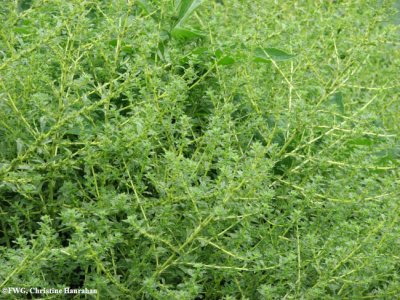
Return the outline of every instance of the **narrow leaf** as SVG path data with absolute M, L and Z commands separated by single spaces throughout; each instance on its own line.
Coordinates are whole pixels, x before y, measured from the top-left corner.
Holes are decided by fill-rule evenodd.
M 156 14 L 155 15 L 156 10 L 147 2 L 149 1 L 143 0 L 138 0 L 137 3 L 138 5 L 146 14 L 151 16 L 154 20 L 158 21 L 158 18 Z
M 150 14 L 152 10 L 149 4 L 146 0 L 138 0 L 137 3 L 140 8 L 148 14 Z
M 193 29 L 186 28 L 180 27 L 175 27 L 171 32 L 172 37 L 176 38 L 177 39 L 190 39 L 202 37 L 206 36 L 200 31 Z
M 128 54 L 132 54 L 134 52 L 134 48 L 132 46 L 128 45 L 129 46 L 123 46 L 121 49 L 122 51 Z
M 32 33 L 32 29 L 28 27 L 15 27 L 14 30 L 15 33 L 24 34 L 28 34 Z
M 191 53 L 197 55 L 201 55 L 206 53 L 210 50 L 208 48 L 204 47 L 197 47 L 199 48 L 195 48 Z
M 260 47 L 255 50 L 254 55 L 254 61 L 259 62 L 270 62 L 271 60 L 278 61 L 282 61 L 290 59 L 296 56 L 297 55 L 287 53 L 287 52 L 274 48 L 262 48 Z
M 193 12 L 198 6 L 200 6 L 203 0 L 181 0 L 178 5 L 179 9 L 178 16 L 178 20 L 177 25 L 179 25 L 183 23 Z
M 363 146 L 370 146 L 374 145 L 374 141 L 370 138 L 366 137 L 360 137 L 352 139 L 349 142 L 350 145 Z

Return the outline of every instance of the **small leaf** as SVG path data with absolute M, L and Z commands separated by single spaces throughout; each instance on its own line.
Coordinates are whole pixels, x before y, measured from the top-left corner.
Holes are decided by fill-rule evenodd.
M 200 55 L 204 54 L 208 52 L 208 48 L 204 47 L 197 47 L 199 48 L 195 48 L 191 53 L 196 55 Z
M 220 65 L 230 65 L 234 63 L 235 63 L 235 59 L 232 56 L 228 55 L 224 55 L 223 51 L 221 49 L 217 49 L 215 52 L 215 57 L 217 60 L 217 64 Z
M 111 39 L 113 40 L 109 40 L 108 43 L 110 45 L 114 47 L 117 46 L 117 40 L 115 39 Z
M 15 27 L 14 30 L 15 33 L 24 34 L 28 34 L 32 33 L 32 28 L 26 27 Z
M 355 138 L 350 140 L 349 143 L 350 145 L 363 146 L 372 146 L 374 143 L 375 142 L 371 139 L 367 137 L 358 137 L 360 138 Z
M 190 39 L 202 37 L 206 36 L 200 31 L 194 29 L 190 29 L 181 27 L 175 27 L 171 32 L 172 37 L 173 37 L 177 39 Z
M 225 56 L 216 63 L 219 65 L 230 65 L 235 63 L 235 59 L 231 56 Z
M 290 59 L 296 56 L 297 55 L 287 53 L 287 52 L 274 48 L 263 48 L 259 47 L 255 50 L 254 55 L 254 61 L 259 62 L 270 62 L 271 60 L 278 61 L 282 61 Z
M 223 55 L 223 54 L 222 50 L 219 49 L 215 51 L 215 55 L 217 59 L 220 59 Z
M 64 132 L 67 133 L 65 134 L 80 136 L 82 132 L 83 131 L 79 128 L 81 127 L 75 126 L 71 128 L 70 128 Z
M 132 54 L 134 52 L 134 48 L 131 46 L 123 46 L 121 49 L 122 51 L 128 54 Z
M 379 151 L 374 154 L 377 158 L 378 156 L 378 162 L 384 164 L 384 163 L 393 162 L 397 160 L 400 160 L 400 148 L 398 147 L 396 148 L 391 148 Z
M 24 143 L 19 137 L 16 141 L 17 150 L 17 154 L 20 155 L 22 152 L 24 148 Z
M 168 31 L 163 30 L 163 31 L 160 32 L 160 39 L 163 43 L 164 42 L 170 39 L 170 35 Z
M 338 110 L 343 114 L 344 114 L 344 107 L 342 94 L 341 92 L 337 92 L 331 97 L 329 102 L 331 105 L 335 105 Z

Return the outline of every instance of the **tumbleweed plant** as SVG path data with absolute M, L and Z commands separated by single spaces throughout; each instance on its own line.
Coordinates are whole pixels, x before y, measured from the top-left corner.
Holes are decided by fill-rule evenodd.
M 156 0 L 2 0 L 0 9 L 0 287 L 75 288 L 98 289 L 96 295 L 2 295 L 4 299 L 395 299 L 400 296 L 400 137 L 400 39 L 398 1 L 326 1 Z

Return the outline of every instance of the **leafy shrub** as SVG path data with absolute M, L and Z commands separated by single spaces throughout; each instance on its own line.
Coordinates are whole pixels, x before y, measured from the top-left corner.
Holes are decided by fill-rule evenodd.
M 1 287 L 97 288 L 101 299 L 390 299 L 399 294 L 399 160 L 400 156 L 399 125 L 399 38 L 398 18 L 393 1 L 287 1 L 279 5 L 272 1 L 143 1 L 66 1 L 23 0 L 2 2 L 0 37 L 0 115 Z

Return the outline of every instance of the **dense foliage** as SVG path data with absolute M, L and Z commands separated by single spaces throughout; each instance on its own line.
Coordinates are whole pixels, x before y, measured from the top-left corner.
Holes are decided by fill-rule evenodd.
M 98 295 L 77 295 L 76 299 L 256 299 L 393 299 L 400 294 L 400 231 L 399 208 L 400 116 L 399 91 L 400 47 L 398 19 L 394 1 L 346 1 L 136 0 L 26 0 L 0 2 L 0 287 L 80 288 L 97 289 Z M 7 295 L 8 299 L 23 299 L 24 295 Z

